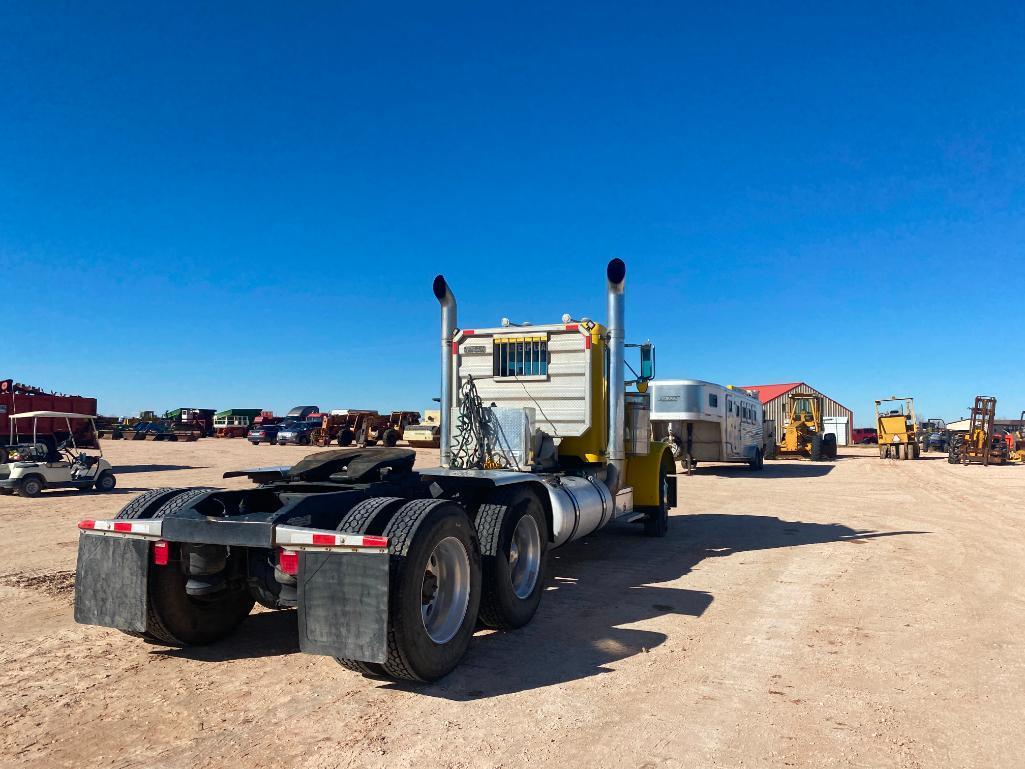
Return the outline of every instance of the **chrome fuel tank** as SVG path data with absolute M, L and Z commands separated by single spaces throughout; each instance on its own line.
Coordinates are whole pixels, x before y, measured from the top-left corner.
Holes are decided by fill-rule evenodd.
M 550 497 L 553 516 L 553 546 L 558 546 L 587 535 L 607 524 L 614 516 L 614 504 L 610 490 L 603 482 L 595 478 L 585 478 L 573 476 L 561 476 L 544 481 Z

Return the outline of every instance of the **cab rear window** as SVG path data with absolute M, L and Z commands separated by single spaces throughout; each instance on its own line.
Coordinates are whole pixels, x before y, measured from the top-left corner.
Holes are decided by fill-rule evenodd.
M 549 364 L 548 340 L 543 337 L 519 337 L 504 339 L 496 336 L 493 347 L 493 376 L 501 377 L 547 376 Z

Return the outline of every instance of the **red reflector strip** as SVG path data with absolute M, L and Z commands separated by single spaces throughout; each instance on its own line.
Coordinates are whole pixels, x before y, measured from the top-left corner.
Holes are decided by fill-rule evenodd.
M 132 527 L 131 523 L 125 522 L 115 522 L 113 526 L 113 530 L 117 532 L 132 532 Z
M 159 540 L 153 544 L 153 564 L 160 566 L 165 566 L 169 563 L 170 547 L 170 543 L 165 540 Z
M 298 572 L 299 566 L 299 551 L 279 550 L 279 568 L 286 574 L 295 576 Z
M 475 330 L 473 329 L 464 329 L 466 330 L 462 330 L 462 334 L 467 336 L 471 336 L 475 334 Z
M 459 352 L 458 346 L 458 342 L 453 341 L 455 342 L 452 342 L 452 351 L 453 355 L 457 355 Z
M 568 331 L 576 331 L 580 328 L 578 324 L 566 324 L 565 326 L 565 330 Z
M 312 534 L 312 545 L 325 545 L 332 546 L 336 544 L 336 539 L 335 535 L 329 534 Z
M 379 536 L 363 536 L 363 547 L 387 547 L 389 541 L 387 537 Z
M 585 337 L 585 349 L 591 349 L 592 343 L 591 336 L 589 335 Z
M 90 529 L 90 530 L 95 528 L 95 520 L 83 520 L 78 523 L 78 528 L 83 529 Z

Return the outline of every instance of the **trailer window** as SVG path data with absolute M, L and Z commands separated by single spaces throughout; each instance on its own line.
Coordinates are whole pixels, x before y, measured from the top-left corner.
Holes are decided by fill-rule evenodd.
M 718 399 L 716 394 L 708 394 L 708 400 L 709 406 L 713 408 L 718 408 Z
M 548 342 L 546 337 L 527 337 L 505 338 L 495 337 L 493 348 L 493 376 L 501 377 L 547 376 L 549 361 Z

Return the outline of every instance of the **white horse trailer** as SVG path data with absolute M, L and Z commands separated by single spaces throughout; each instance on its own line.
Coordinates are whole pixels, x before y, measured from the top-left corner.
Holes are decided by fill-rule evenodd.
M 700 461 L 745 463 L 755 470 L 761 469 L 764 458 L 772 450 L 767 445 L 763 406 L 757 397 L 749 391 L 698 380 L 660 380 L 649 383 L 651 411 L 650 420 L 654 440 L 667 442 L 676 458 L 688 471 Z

